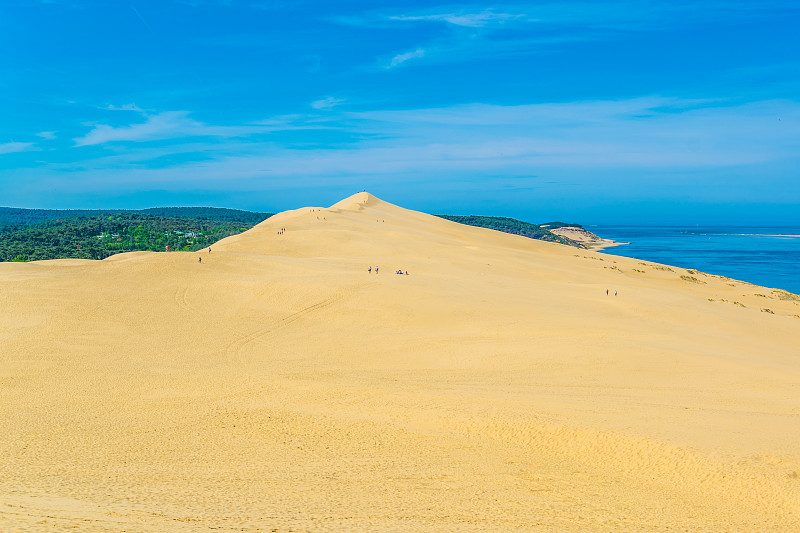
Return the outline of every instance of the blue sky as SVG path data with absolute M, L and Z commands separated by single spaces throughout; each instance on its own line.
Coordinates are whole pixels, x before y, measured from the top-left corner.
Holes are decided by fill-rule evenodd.
M 136 208 L 169 205 L 205 205 L 276 211 L 308 205 L 329 205 L 363 188 L 395 204 L 435 213 L 505 215 L 532 221 L 567 219 L 585 223 L 691 223 L 800 224 L 800 5 L 796 1 L 548 2 L 459 3 L 178 0 L 108 2 L 96 0 L 3 0 L 0 9 L 0 206 L 51 208 Z

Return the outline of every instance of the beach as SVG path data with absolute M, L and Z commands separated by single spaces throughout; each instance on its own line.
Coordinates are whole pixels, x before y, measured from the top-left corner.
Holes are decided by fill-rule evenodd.
M 462 225 L 391 204 L 361 192 L 330 207 L 304 207 L 273 216 L 247 232 L 226 239 L 199 253 L 126 253 L 102 261 L 68 260 L 0 264 L 0 458 L 0 531 L 190 532 L 197 531 L 800 531 L 800 296 L 701 272 L 590 251 Z
M 554 234 L 568 238 L 584 246 L 588 249 L 595 250 L 599 250 L 624 245 L 629 243 L 616 241 L 612 239 L 605 239 L 581 227 L 576 227 L 567 226 L 549 230 Z
M 689 226 L 595 226 L 590 228 L 608 239 L 629 243 L 624 246 L 615 247 L 603 250 L 606 255 L 632 257 L 647 261 L 677 266 L 723 276 L 778 290 L 800 293 L 800 278 L 797 266 L 800 261 L 800 239 L 790 236 L 798 231 L 793 226 L 775 227 L 719 226 L 693 225 Z

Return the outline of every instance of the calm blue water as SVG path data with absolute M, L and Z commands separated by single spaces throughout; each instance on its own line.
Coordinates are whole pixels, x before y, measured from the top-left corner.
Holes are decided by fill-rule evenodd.
M 605 249 L 604 253 L 641 259 L 725 276 L 763 286 L 782 289 L 795 293 L 800 293 L 800 237 L 782 237 L 777 235 L 791 235 L 800 236 L 800 227 L 692 227 L 590 226 L 589 230 L 604 238 L 632 244 Z

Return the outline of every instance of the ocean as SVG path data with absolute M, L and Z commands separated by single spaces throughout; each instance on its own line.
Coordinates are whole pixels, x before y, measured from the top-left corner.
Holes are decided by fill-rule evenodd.
M 631 244 L 601 250 L 605 254 L 629 257 L 721 275 L 755 284 L 800 294 L 800 227 L 666 226 L 612 226 L 598 225 L 585 228 L 601 237 Z

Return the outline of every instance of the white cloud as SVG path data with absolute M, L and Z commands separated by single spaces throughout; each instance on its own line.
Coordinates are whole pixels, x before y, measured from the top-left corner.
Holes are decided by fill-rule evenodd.
M 209 154 L 208 160 L 168 169 L 149 168 L 147 175 L 163 177 L 175 172 L 200 180 L 258 179 L 267 168 L 271 176 L 321 176 L 394 175 L 411 172 L 424 177 L 450 171 L 466 178 L 485 174 L 528 175 L 542 171 L 579 172 L 588 183 L 596 171 L 642 172 L 642 176 L 655 172 L 724 172 L 733 168 L 753 168 L 797 159 L 797 140 L 800 136 L 800 103 L 789 101 L 769 101 L 740 105 L 657 97 L 648 97 L 616 101 L 587 101 L 507 106 L 480 104 L 441 108 L 337 114 L 337 126 L 342 130 L 360 133 L 360 139 L 346 145 L 299 150 L 272 140 L 268 146 L 262 142 L 237 142 Z M 172 148 L 176 153 L 187 150 L 184 144 Z M 165 155 L 171 149 L 164 146 L 158 155 Z M 107 160 L 110 169 L 119 161 Z M 193 126 L 204 132 L 210 126 Z M 145 151 L 138 160 L 147 160 Z M 279 123 L 275 129 L 287 129 Z
M 774 16 L 783 12 L 788 16 L 797 13 L 800 8 L 788 1 L 743 2 L 738 0 L 709 0 L 698 7 L 698 3 L 685 0 L 676 0 L 672 2 L 634 2 L 630 0 L 605 0 L 594 2 L 583 0 L 558 1 L 546 0 L 544 2 L 499 4 L 484 10 L 448 4 L 408 11 L 393 9 L 372 10 L 360 15 L 334 17 L 335 21 L 341 24 L 378 28 L 412 26 L 422 23 L 441 23 L 440 34 L 429 42 L 420 42 L 428 63 L 447 63 L 473 60 L 477 57 L 496 57 L 510 55 L 531 54 L 556 48 L 566 43 L 599 41 L 618 38 L 620 32 L 633 32 L 661 30 L 709 22 L 748 20 L 758 17 Z M 381 64 L 386 69 L 394 68 L 415 57 L 413 52 L 407 52 Z M 506 32 L 502 38 L 487 38 L 505 28 L 523 30 Z
M 326 98 L 314 101 L 309 105 L 315 109 L 330 109 L 337 106 L 343 104 L 346 100 L 333 97 L 326 97 Z
M 14 142 L 9 142 L 0 144 L 0 154 L 5 154 L 21 152 L 28 151 L 34 147 L 34 143 Z
M 388 69 L 394 68 L 401 65 L 406 62 L 412 59 L 424 57 L 427 52 L 423 49 L 420 48 L 413 51 L 395 55 L 385 68 Z
M 446 22 L 454 25 L 468 27 L 482 27 L 495 22 L 502 23 L 506 21 L 526 17 L 523 15 L 519 15 L 503 13 L 495 13 L 489 10 L 478 13 L 448 13 L 440 14 L 388 16 L 388 20 L 403 21 L 437 21 Z
M 234 192 L 285 189 L 289 183 L 311 187 L 372 186 L 469 191 L 475 194 L 498 194 L 498 188 L 540 188 L 553 199 L 580 198 L 612 202 L 620 196 L 677 199 L 693 196 L 713 200 L 722 196 L 770 203 L 779 189 L 781 202 L 800 202 L 800 190 L 796 178 L 800 132 L 800 101 L 776 100 L 737 104 L 651 96 L 624 100 L 584 101 L 506 106 L 483 104 L 403 110 L 315 113 L 262 120 L 264 132 L 323 127 L 342 133 L 325 134 L 323 143 L 298 147 L 297 135 L 225 139 L 194 137 L 167 143 L 144 143 L 108 151 L 106 156 L 81 160 L 77 171 L 75 161 L 36 169 L 20 169 L 20 175 L 36 175 L 36 183 L 80 183 L 85 191 L 184 190 L 188 183 L 195 190 Z M 88 142 L 183 136 L 220 131 L 220 127 L 194 122 L 183 113 L 122 128 L 94 131 Z M 252 131 L 253 122 L 226 131 Z
M 147 116 L 145 123 L 134 124 L 127 126 L 116 127 L 108 125 L 96 125 L 89 133 L 82 137 L 74 139 L 76 146 L 96 145 L 112 142 L 132 141 L 139 142 L 201 136 L 231 137 L 244 136 L 271 131 L 267 128 L 256 126 L 213 126 L 196 121 L 188 117 L 189 113 L 184 111 L 169 111 Z
M 121 106 L 115 106 L 111 104 L 103 107 L 102 109 L 113 111 L 130 111 L 142 113 L 146 111 L 139 107 L 134 103 L 130 103 L 128 104 L 124 104 Z
M 388 21 L 399 22 L 443 22 L 458 26 L 474 28 L 498 25 L 508 22 L 536 22 L 546 26 L 567 26 L 586 29 L 626 30 L 639 30 L 654 27 L 667 27 L 688 22 L 745 19 L 774 15 L 782 12 L 795 14 L 798 10 L 796 2 L 782 1 L 743 2 L 736 0 L 708 0 L 700 5 L 696 2 L 685 0 L 675 0 L 671 2 L 636 2 L 629 0 L 607 0 L 592 2 L 584 0 L 566 0 L 501 5 L 480 11 L 454 8 L 453 4 L 434 7 L 413 12 L 399 13 L 395 10 L 369 13 L 363 17 L 337 18 L 340 23 L 364 25 L 381 25 Z
M 37 136 L 47 140 L 51 140 L 56 138 L 55 132 L 53 131 L 43 131 L 36 134 Z

